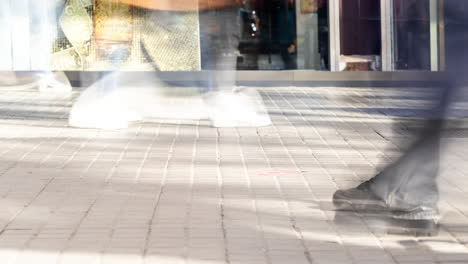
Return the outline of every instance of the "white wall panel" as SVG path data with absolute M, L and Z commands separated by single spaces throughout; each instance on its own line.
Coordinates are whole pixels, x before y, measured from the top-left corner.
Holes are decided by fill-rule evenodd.
M 32 0 L 29 7 L 30 9 L 30 38 L 31 70 L 49 70 L 50 54 L 52 46 L 52 38 L 50 20 L 52 10 L 49 6 L 51 1 L 49 0 Z
M 11 24 L 12 36 L 12 47 L 13 69 L 19 71 L 23 71 L 30 70 L 30 28 L 29 5 L 29 0 L 2 0 L 5 1 L 10 1 L 10 5 L 11 9 L 12 17 L 10 24 Z
M 10 0 L 0 0 L 0 71 L 7 71 L 13 69 L 12 59 L 11 26 L 10 24 L 11 18 Z

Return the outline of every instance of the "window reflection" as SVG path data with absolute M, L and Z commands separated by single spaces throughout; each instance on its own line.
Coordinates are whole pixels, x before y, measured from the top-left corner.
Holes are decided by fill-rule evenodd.
M 394 60 L 394 68 L 398 70 L 430 70 L 431 66 L 430 55 L 430 0 L 394 0 L 394 16 L 393 26 L 394 30 L 393 38 L 394 52 L 393 56 Z
M 238 64 L 238 69 L 243 70 L 292 70 L 303 69 L 324 70 L 329 69 L 328 0 L 246 0 L 240 12 L 242 23 L 242 38 L 239 49 L 240 53 Z

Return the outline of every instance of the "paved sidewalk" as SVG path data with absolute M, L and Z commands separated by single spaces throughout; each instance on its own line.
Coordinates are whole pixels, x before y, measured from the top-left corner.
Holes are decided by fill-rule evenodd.
M 441 187 L 442 229 L 437 237 L 415 237 L 383 233 L 366 218 L 351 212 L 341 215 L 336 213 L 331 202 L 332 195 L 337 188 L 351 187 L 374 175 L 378 169 L 399 155 L 404 137 L 408 134 L 404 125 L 395 130 L 394 120 L 416 117 L 425 98 L 411 96 L 415 89 L 321 88 L 260 88 L 274 123 L 273 127 L 213 129 L 207 120 L 183 120 L 155 119 L 133 124 L 129 129 L 114 131 L 71 128 L 67 126 L 68 113 L 74 98 L 58 94 L 41 94 L 36 91 L 0 91 L 0 264 L 156 264 L 189 263 L 274 264 L 421 263 L 468 263 L 468 162 L 468 126 L 462 121 L 444 140 Z M 463 116 L 465 105 L 460 104 L 457 114 Z

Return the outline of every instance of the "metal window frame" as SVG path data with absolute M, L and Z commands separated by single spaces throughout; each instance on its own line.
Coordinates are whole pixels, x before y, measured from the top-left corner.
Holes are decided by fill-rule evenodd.
M 382 72 L 395 71 L 395 66 L 393 53 L 395 49 L 394 44 L 392 40 L 394 32 L 393 23 L 393 0 L 380 0 L 381 6 L 381 44 Z M 430 6 L 430 51 L 431 71 L 438 71 L 444 68 L 443 55 L 441 51 L 443 47 L 443 36 L 440 36 L 441 26 L 441 4 L 444 0 L 429 0 Z M 340 72 L 340 61 L 341 49 L 340 42 L 341 38 L 340 25 L 340 0 L 329 0 L 329 20 L 330 48 L 330 70 L 334 72 Z
M 393 26 L 392 21 L 393 23 L 393 0 L 380 0 L 381 4 L 381 41 L 382 71 L 394 71 L 394 58 L 393 54 L 394 47 L 392 37 L 394 33 Z
M 340 42 L 341 38 L 340 29 L 340 0 L 329 0 L 329 11 L 328 9 L 329 17 L 329 41 L 330 71 L 335 72 L 340 72 L 340 59 L 341 51 Z
M 440 47 L 439 38 L 439 0 L 429 0 L 430 10 L 430 55 L 431 67 L 431 71 L 439 71 L 440 61 L 439 63 L 440 58 L 439 47 Z

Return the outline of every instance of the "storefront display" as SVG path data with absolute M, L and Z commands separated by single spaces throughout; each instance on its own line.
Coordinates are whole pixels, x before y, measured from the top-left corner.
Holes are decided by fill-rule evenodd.
M 303 70 L 366 71 L 438 70 L 444 59 L 442 0 L 225 0 L 184 0 L 164 1 L 142 0 L 0 0 L 0 70 L 111 71 L 115 70 L 132 71 L 204 71 L 202 49 L 205 40 L 200 35 L 200 10 L 233 7 L 238 8 L 242 31 L 238 54 L 237 70 Z
M 328 45 L 328 1 L 324 0 L 250 0 L 250 9 L 258 16 L 258 30 L 256 33 L 257 45 L 255 50 L 256 66 L 257 70 L 324 70 L 328 69 L 328 48 L 321 48 L 320 45 Z
M 89 51 L 83 66 L 84 70 L 138 70 L 142 71 L 149 70 L 174 71 L 180 70 L 191 71 L 200 69 L 198 22 L 198 14 L 194 11 L 181 13 L 177 12 L 167 13 L 149 10 L 122 3 L 117 0 L 94 0 L 91 9 L 93 20 L 93 35 L 88 47 Z M 73 38 L 73 34 L 82 35 L 78 30 L 69 32 L 67 39 Z M 67 1 L 67 5 L 77 0 Z
M 51 6 L 50 10 L 55 12 L 49 12 L 46 16 L 57 16 L 58 23 L 51 24 L 56 27 L 53 31 L 58 32 L 52 37 L 51 64 L 52 70 L 86 70 L 90 62 L 92 37 L 93 37 L 92 1 L 69 0 L 65 2 L 57 1 L 55 6 Z
M 10 62 L 3 59 L 0 70 L 38 70 L 83 71 L 133 70 L 142 71 L 151 70 L 174 71 L 182 70 L 187 71 L 195 71 L 200 70 L 200 43 L 198 19 L 198 11 L 164 13 L 140 8 L 122 3 L 118 0 L 59 0 L 55 1 L 39 0 L 35 1 L 21 0 L 9 0 L 2 3 L 0 34 L 4 36 L 15 36 L 15 39 L 1 41 L 2 58 L 11 58 Z M 31 63 L 34 57 L 39 55 L 48 59 L 46 65 L 35 65 Z M 33 52 L 37 43 L 33 42 L 35 36 L 40 36 L 42 40 L 41 51 Z M 34 31 L 38 24 L 46 26 Z M 37 6 L 42 7 L 41 12 L 37 12 Z

